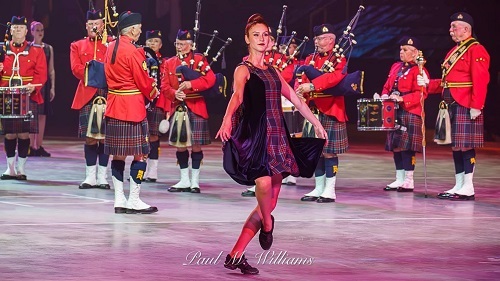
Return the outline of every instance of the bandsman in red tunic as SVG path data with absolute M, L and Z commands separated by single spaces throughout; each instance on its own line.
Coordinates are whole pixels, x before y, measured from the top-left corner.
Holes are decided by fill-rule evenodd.
M 176 157 L 180 168 L 181 177 L 180 181 L 168 189 L 171 192 L 183 192 L 200 193 L 199 179 L 201 163 L 203 158 L 202 146 L 211 143 L 208 125 L 208 113 L 204 94 L 215 85 L 216 77 L 209 65 L 206 59 L 202 54 L 196 53 L 192 50 L 194 34 L 192 30 L 179 30 L 174 44 L 177 50 L 177 56 L 168 59 L 162 66 L 165 70 L 165 75 L 162 81 L 161 90 L 161 94 L 157 104 L 173 103 L 171 119 L 175 118 L 173 114 L 177 106 L 183 103 L 187 106 L 190 126 L 191 130 L 191 179 L 189 176 L 189 154 L 188 147 L 177 147 Z M 183 81 L 179 83 L 177 74 L 180 66 L 184 66 L 184 69 L 189 69 L 185 72 L 197 72 L 202 75 L 192 75 L 200 77 L 194 79 L 188 78 L 184 75 Z M 175 120 L 171 120 L 172 127 Z
M 384 191 L 413 192 L 414 188 L 414 182 L 413 177 L 416 161 L 415 154 L 423 151 L 422 114 L 421 95 L 423 94 L 425 99 L 427 95 L 426 89 L 417 85 L 417 77 L 421 71 L 415 60 L 419 54 L 420 42 L 417 38 L 410 36 L 405 36 L 400 41 L 400 62 L 397 62 L 392 65 L 387 79 L 384 85 L 381 93 L 383 98 L 388 98 L 398 102 L 397 118 L 398 128 L 394 131 L 387 132 L 387 138 L 385 149 L 393 152 L 393 157 L 396 168 L 396 180 L 385 187 Z
M 47 67 L 46 58 L 43 49 L 39 47 L 32 46 L 31 42 L 26 41 L 26 37 L 28 30 L 28 24 L 25 17 L 14 16 L 11 20 L 10 33 L 12 40 L 7 42 L 5 48 L 6 52 L 4 61 L 0 63 L 1 87 L 20 86 L 25 86 L 30 95 L 29 109 L 32 111 L 33 118 L 4 118 L 0 119 L 2 132 L 5 136 L 4 141 L 4 147 L 7 158 L 7 169 L 1 176 L 2 180 L 12 179 L 23 180 L 27 180 L 25 166 L 30 144 L 29 133 L 38 133 L 37 109 L 38 105 L 43 103 L 43 99 L 41 93 L 41 86 L 34 87 L 32 84 L 44 84 L 47 79 Z M 18 153 L 16 166 L 16 146 Z
M 455 185 L 450 189 L 442 193 L 438 194 L 438 198 L 460 201 L 475 200 L 475 193 L 473 183 L 473 176 L 475 168 L 476 156 L 475 148 L 483 147 L 484 143 L 483 129 L 484 121 L 482 113 L 485 103 L 487 88 L 490 78 L 489 70 L 490 56 L 484 47 L 476 39 L 472 37 L 473 19 L 469 14 L 462 12 L 452 14 L 449 32 L 453 41 L 457 43 L 448 53 L 442 66 L 442 79 L 431 79 L 428 88 L 428 93 L 442 93 L 443 99 L 447 106 L 451 124 L 451 141 L 455 171 Z M 428 79 L 420 76 L 420 85 L 425 85 Z
M 88 135 L 89 125 L 89 120 L 93 114 L 92 109 L 94 100 L 99 100 L 98 96 L 107 99 L 107 90 L 86 85 L 85 80 L 88 76 L 86 64 L 93 60 L 103 64 L 108 42 L 103 43 L 98 34 L 102 33 L 104 28 L 104 24 L 102 12 L 98 10 L 87 10 L 86 25 L 87 37 L 71 43 L 70 50 L 70 61 L 72 73 L 79 81 L 75 94 L 71 108 L 75 110 L 79 110 L 79 122 L 78 137 L 85 138 L 84 151 L 86 166 L 86 175 L 85 179 L 79 186 L 80 189 L 97 188 L 109 189 L 110 186 L 107 180 L 107 168 L 110 156 L 104 153 L 104 141 L 101 137 L 105 134 L 99 134 L 99 139 L 94 135 Z M 106 40 L 111 42 L 111 37 Z M 104 76 L 104 72 L 98 75 Z
M 345 75 L 341 73 L 346 63 L 345 58 L 342 58 L 340 63 L 336 64 L 334 72 L 326 72 L 311 81 L 302 74 L 302 83 L 296 80 L 296 93 L 300 96 L 304 96 L 313 112 L 317 113 L 320 121 L 328 134 L 327 142 L 315 172 L 315 189 L 300 199 L 303 201 L 314 201 L 320 203 L 326 203 L 335 202 L 336 197 L 335 190 L 336 176 L 338 169 L 338 155 L 347 151 L 348 147 L 348 142 L 346 126 L 347 117 L 345 109 L 344 96 L 334 96 L 323 94 L 322 91 L 335 86 L 343 79 Z M 305 61 L 305 65 L 309 65 L 321 71 L 325 62 L 330 56 L 335 45 L 336 36 L 333 32 L 333 26 L 329 24 L 323 24 L 314 28 L 314 42 L 317 51 L 307 57 Z M 309 136 L 309 131 L 305 128 L 302 136 Z M 334 54 L 331 58 L 335 59 Z
M 161 104 L 157 104 L 148 110 L 147 114 L 148 124 L 150 132 L 150 146 L 151 150 L 148 156 L 147 170 L 144 177 L 144 181 L 149 182 L 156 182 L 158 178 L 158 163 L 160 148 L 160 135 L 159 126 L 161 121 L 166 119 L 171 106 L 169 103 L 163 103 Z M 164 70 L 161 65 L 166 59 L 162 57 L 160 50 L 162 46 L 162 34 L 160 30 L 151 30 L 146 32 L 146 46 L 155 52 L 155 57 L 156 61 L 152 61 L 155 66 L 151 66 L 157 70 L 149 70 L 158 72 L 154 75 L 158 75 L 160 79 L 164 76 Z M 146 58 L 150 60 L 154 58 Z
M 105 153 L 113 156 L 111 164 L 113 185 L 115 192 L 115 213 L 138 213 L 147 214 L 157 212 L 157 208 L 144 203 L 139 197 L 142 181 L 147 165 L 144 158 L 150 152 L 149 141 L 149 130 L 146 115 L 146 100 L 151 102 L 158 94 L 155 80 L 148 75 L 145 53 L 143 48 L 138 48 L 134 43 L 139 39 L 141 32 L 141 14 L 129 12 L 122 13 L 119 17 L 118 26 L 120 37 L 115 41 L 110 43 L 105 58 L 105 71 L 107 83 L 109 88 L 106 112 L 106 126 Z M 125 160 L 128 155 L 133 155 L 133 160 L 130 167 L 130 192 L 128 200 L 125 196 L 123 187 Z

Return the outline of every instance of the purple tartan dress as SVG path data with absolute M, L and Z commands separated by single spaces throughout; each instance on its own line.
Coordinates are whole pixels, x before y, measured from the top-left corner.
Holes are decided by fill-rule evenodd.
M 224 146 L 224 169 L 236 182 L 246 185 L 253 185 L 255 180 L 260 177 L 281 174 L 285 177 L 289 175 L 305 176 L 300 166 L 309 166 L 314 165 L 309 176 L 311 176 L 321 153 L 324 143 L 324 139 L 314 139 L 310 141 L 303 139 L 291 139 L 285 124 L 281 104 L 281 82 L 274 68 L 262 69 L 257 68 L 245 61 L 251 76 L 245 85 L 244 91 L 243 102 L 233 117 L 233 127 L 231 139 Z M 301 143 L 299 148 L 294 144 L 296 140 L 302 143 L 307 142 L 305 148 Z M 307 156 L 302 155 L 306 150 Z
M 236 182 L 253 186 L 255 179 L 264 176 L 270 176 L 281 173 L 285 177 L 291 174 L 298 175 L 298 168 L 289 144 L 287 131 L 284 122 L 281 105 L 281 83 L 277 73 L 272 67 L 265 69 L 259 69 L 247 62 L 246 65 L 250 73 L 250 78 L 245 85 L 243 103 L 233 117 L 232 141 L 238 152 L 241 176 L 247 181 L 240 180 Z

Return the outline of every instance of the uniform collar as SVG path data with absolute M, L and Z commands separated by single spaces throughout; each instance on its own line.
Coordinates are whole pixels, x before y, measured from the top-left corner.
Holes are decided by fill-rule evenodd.
M 12 41 L 11 40 L 11 44 L 14 48 L 15 47 L 19 48 L 25 46 L 26 44 L 26 40 L 21 43 L 15 43 Z

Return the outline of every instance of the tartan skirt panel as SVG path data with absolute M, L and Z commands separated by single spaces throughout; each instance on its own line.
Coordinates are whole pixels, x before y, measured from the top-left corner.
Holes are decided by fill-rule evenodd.
M 140 122 L 124 121 L 107 117 L 106 119 L 106 134 L 104 144 L 104 154 L 121 156 L 136 155 L 144 155 L 149 154 L 150 150 L 149 141 L 149 132 L 148 123 L 146 118 Z

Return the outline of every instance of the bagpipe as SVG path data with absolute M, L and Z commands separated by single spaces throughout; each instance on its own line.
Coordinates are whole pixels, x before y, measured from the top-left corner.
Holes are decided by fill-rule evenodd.
M 161 85 L 161 79 L 160 70 L 159 68 L 161 63 L 157 56 L 156 55 L 155 51 L 148 47 L 142 47 L 144 51 L 146 59 L 146 65 L 148 73 L 149 76 L 155 80 L 157 87 L 158 91 L 160 89 Z M 145 100 L 146 104 L 146 108 L 149 112 L 150 111 L 156 106 L 156 101 L 157 103 L 158 96 L 156 96 L 152 101 L 146 100 L 148 99 Z
M 94 58 L 86 63 L 84 71 L 84 85 L 100 89 L 107 89 L 107 84 L 104 69 L 104 63 L 96 60 L 97 52 L 97 44 L 99 40 L 103 44 L 107 44 L 108 40 L 108 29 L 116 26 L 117 20 L 113 22 L 108 9 L 112 9 L 114 13 L 113 16 L 117 18 L 116 7 L 114 4 L 113 0 L 109 0 L 111 4 L 111 7 L 108 6 L 108 0 L 105 0 L 104 21 L 104 25 L 102 30 L 98 30 L 96 26 L 94 26 L 93 30 L 97 37 L 94 41 Z M 89 11 L 96 11 L 92 0 L 89 0 Z
M 272 48 L 268 55 L 265 58 L 265 62 L 272 66 L 281 72 L 286 68 L 291 65 L 296 58 L 299 53 L 301 49 L 305 48 L 305 43 L 309 42 L 309 38 L 305 35 L 301 41 L 297 36 L 296 31 L 292 31 L 290 36 L 287 36 L 286 31 L 286 23 L 285 25 L 287 5 L 283 5 L 282 14 L 278 26 L 276 30 L 276 39 Z M 292 54 L 289 53 L 289 48 L 292 42 L 300 41 L 300 42 Z M 285 32 L 282 30 L 285 29 Z M 281 40 L 281 44 L 279 43 Z
M 322 93 L 327 95 L 336 96 L 357 96 L 363 93 L 364 71 L 356 71 L 352 73 L 347 73 L 347 69 L 350 56 L 354 47 L 357 43 L 352 32 L 356 26 L 361 13 L 365 8 L 360 5 L 358 10 L 354 17 L 351 20 L 331 52 L 320 69 L 316 69 L 314 66 L 314 62 L 312 59 L 309 65 L 304 65 L 297 68 L 295 72 L 295 75 L 300 85 L 303 81 L 304 74 L 310 81 L 326 73 L 333 73 L 337 65 L 342 62 L 343 59 L 348 59 L 342 72 L 345 76 L 336 86 L 323 90 Z
M 112 22 L 109 10 L 111 9 L 115 18 L 118 16 L 113 0 L 109 0 L 109 6 L 108 4 L 108 0 L 105 0 L 104 21 L 104 25 L 102 30 L 98 30 L 95 25 L 93 30 L 96 34 L 96 38 L 94 41 L 94 55 L 93 59 L 86 63 L 84 71 L 84 85 L 97 88 L 99 93 L 107 92 L 107 85 L 104 68 L 104 64 L 96 59 L 97 55 L 97 44 L 99 40 L 103 44 L 108 44 L 108 29 L 112 35 L 110 27 L 116 27 L 117 21 Z M 107 101 L 105 96 L 98 94 L 92 101 L 92 105 L 89 117 L 89 121 L 86 136 L 95 139 L 105 139 L 105 114 Z M 92 1 L 92 0 L 89 0 L 89 11 L 96 11 Z
M 181 81 L 190 81 L 202 77 L 210 70 L 213 63 L 217 62 L 222 55 L 222 69 L 225 69 L 225 61 L 224 54 L 226 47 L 232 43 L 232 39 L 229 37 L 225 39 L 218 37 L 219 32 L 215 29 L 212 34 L 201 32 L 200 29 L 201 0 L 198 0 L 196 9 L 195 24 L 193 28 L 193 43 L 191 52 L 193 57 L 186 63 L 185 58 L 190 54 L 183 54 L 177 53 L 177 55 L 181 61 L 181 65 L 176 68 L 176 74 L 177 76 L 181 75 L 182 79 Z M 214 73 L 216 78 L 215 84 L 209 89 L 199 93 L 206 98 L 210 98 L 227 97 L 226 93 L 227 87 L 227 78 L 221 73 Z M 201 35 L 211 36 L 204 53 L 197 53 L 198 47 L 198 40 Z M 211 50 L 215 39 L 223 43 L 223 44 L 211 60 L 207 59 Z
M 216 62 L 222 55 L 222 68 L 225 68 L 224 52 L 227 46 L 232 42 L 232 38 L 223 39 L 217 36 L 220 33 L 215 29 L 212 34 L 204 33 L 200 31 L 200 24 L 201 0 L 198 0 L 197 3 L 192 47 L 189 53 L 185 54 L 177 53 L 177 57 L 181 60 L 181 65 L 177 66 L 175 70 L 179 85 L 184 81 L 191 81 L 206 75 L 211 69 L 212 64 Z M 184 100 L 175 107 L 175 111 L 172 115 L 170 121 L 169 144 L 178 147 L 187 147 L 191 146 L 191 132 L 188 108 Z M 226 77 L 220 73 L 215 73 L 216 83 L 210 88 L 201 92 L 193 94 L 193 96 L 200 95 L 205 98 L 209 98 L 226 97 L 227 81 Z M 204 53 L 196 53 L 198 46 L 198 40 L 200 35 L 209 35 L 210 39 Z M 211 50 L 215 39 L 224 43 L 223 44 L 208 64 L 209 51 Z M 188 63 L 186 60 L 188 56 L 191 56 Z

